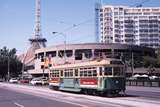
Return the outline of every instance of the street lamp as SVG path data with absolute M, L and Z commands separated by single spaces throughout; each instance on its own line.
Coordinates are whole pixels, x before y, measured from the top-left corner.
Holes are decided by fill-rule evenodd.
M 52 32 L 52 34 L 56 35 L 54 34 L 58 34 L 64 36 L 64 60 L 65 62 L 63 63 L 66 63 L 66 34 L 65 34 L 61 32 Z

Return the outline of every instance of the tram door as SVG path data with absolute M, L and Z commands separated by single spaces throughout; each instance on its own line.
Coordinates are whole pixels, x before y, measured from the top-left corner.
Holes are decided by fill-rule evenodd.
M 98 74 L 97 72 L 98 76 L 98 89 L 102 89 L 103 87 L 103 68 L 101 67 L 97 67 Z
M 64 88 L 74 88 L 74 84 L 73 71 L 72 69 L 67 69 L 69 70 L 65 70 L 64 74 L 63 85 Z

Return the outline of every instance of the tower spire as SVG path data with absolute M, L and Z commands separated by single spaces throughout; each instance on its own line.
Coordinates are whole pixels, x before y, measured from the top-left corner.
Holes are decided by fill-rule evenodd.
M 41 30 L 41 6 L 40 8 L 41 4 L 40 0 L 35 0 L 36 5 L 35 12 L 35 26 L 34 33 L 33 37 L 29 39 L 31 45 L 30 47 L 24 55 L 24 59 L 22 59 L 24 65 L 23 66 L 22 72 L 24 72 L 24 66 L 26 70 L 27 70 L 32 67 L 34 67 L 35 50 L 38 49 L 46 47 L 45 42 L 47 41 L 46 39 L 42 37 Z
M 34 49 L 38 49 L 41 48 L 46 47 L 45 42 L 48 41 L 44 38 L 42 38 L 41 27 L 41 0 L 35 0 L 36 4 L 35 15 L 35 26 L 34 37 L 29 39 L 29 40 L 31 44 Z
M 40 0 L 36 0 L 36 4 L 35 17 L 35 26 L 36 24 L 35 29 L 35 38 L 38 38 L 42 36 L 41 33 L 41 4 Z

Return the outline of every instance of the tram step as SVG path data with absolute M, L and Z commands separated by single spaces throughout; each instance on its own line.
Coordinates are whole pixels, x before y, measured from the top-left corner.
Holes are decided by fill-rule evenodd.
M 82 90 L 80 89 L 72 88 L 68 88 L 60 87 L 59 91 L 60 90 L 65 91 L 76 92 L 80 92 Z

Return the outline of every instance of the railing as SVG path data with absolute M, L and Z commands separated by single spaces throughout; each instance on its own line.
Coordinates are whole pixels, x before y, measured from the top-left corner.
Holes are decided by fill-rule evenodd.
M 160 79 L 154 80 L 148 80 L 150 79 L 146 80 L 142 80 L 138 79 L 134 80 L 126 79 L 126 85 L 129 86 L 138 86 L 151 87 L 160 87 Z

